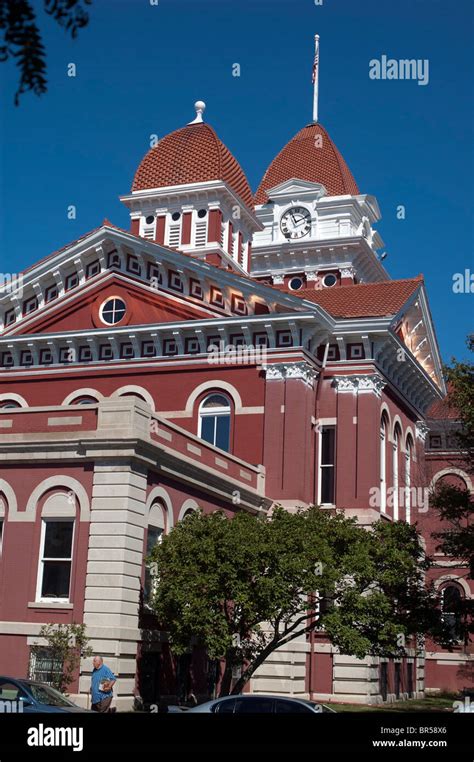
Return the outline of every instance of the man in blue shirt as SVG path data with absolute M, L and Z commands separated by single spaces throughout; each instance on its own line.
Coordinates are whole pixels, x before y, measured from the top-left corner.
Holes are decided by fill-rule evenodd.
M 93 671 L 91 677 L 91 706 L 92 710 L 102 713 L 109 712 L 111 703 L 113 698 L 113 686 L 116 681 L 116 677 L 109 667 L 104 664 L 102 656 L 95 656 L 93 659 Z

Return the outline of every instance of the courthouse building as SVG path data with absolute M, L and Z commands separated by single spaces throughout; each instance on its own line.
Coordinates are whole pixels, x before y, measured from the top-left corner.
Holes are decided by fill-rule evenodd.
M 117 708 L 129 708 L 137 691 L 149 701 L 179 694 L 190 682 L 201 697 L 212 691 L 213 667 L 198 647 L 176 663 L 147 606 L 151 577 L 144 560 L 158 538 L 196 508 L 266 515 L 274 506 L 340 508 L 368 527 L 374 520 L 421 522 L 428 542 L 433 523 L 424 490 L 441 477 L 472 486 L 460 463 L 453 465 L 452 444 L 442 402 L 445 393 L 440 358 L 423 277 L 407 269 L 407 279 L 392 280 L 383 266 L 383 242 L 375 227 L 381 216 L 376 197 L 362 190 L 326 129 L 316 120 L 300 129 L 271 161 L 254 195 L 238 161 L 203 118 L 204 103 L 196 103 L 196 119 L 161 139 L 139 163 L 129 192 L 120 197 L 130 212 L 130 230 L 122 230 L 108 221 L 43 259 L 34 262 L 0 299 L 0 674 L 41 677 L 52 668 L 46 652 L 32 653 L 42 624 L 84 622 L 93 646 L 117 674 Z M 291 643 L 273 654 L 251 680 L 250 691 L 372 703 L 420 694 L 426 689 L 464 688 L 472 657 L 461 642 L 450 652 L 428 643 L 424 652 L 409 650 L 404 660 L 348 657 L 318 633 Z M 437 556 L 436 582 L 443 591 L 447 617 L 454 599 L 473 596 L 457 562 Z M 90 664 L 70 688 L 79 703 L 87 704 Z

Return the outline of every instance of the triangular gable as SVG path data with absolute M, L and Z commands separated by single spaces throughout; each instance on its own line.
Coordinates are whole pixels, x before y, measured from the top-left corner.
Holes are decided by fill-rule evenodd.
M 18 324 L 17 330 L 13 330 L 10 335 L 76 331 L 100 328 L 107 328 L 107 324 L 101 318 L 101 309 L 106 302 L 114 297 L 122 299 L 126 306 L 126 311 L 122 320 L 114 325 L 138 325 L 210 318 L 212 313 L 196 304 L 186 300 L 177 291 L 176 295 L 154 290 L 122 274 L 108 272 L 92 287 L 86 283 L 72 295 L 65 294 L 47 305 L 34 316 Z M 110 324 L 111 329 L 115 326 Z
M 157 293 L 168 293 L 170 302 L 181 302 L 186 314 L 175 313 L 171 319 L 198 316 L 261 314 L 272 310 L 293 312 L 300 309 L 300 300 L 254 280 L 249 276 L 237 274 L 106 224 L 28 268 L 22 276 L 19 287 L 0 296 L 0 312 L 4 319 L 3 335 L 36 332 L 43 323 L 42 317 L 50 317 L 60 304 L 65 313 L 64 318 L 75 311 L 79 323 L 71 326 L 71 330 L 77 329 L 90 318 L 86 314 L 89 302 L 72 306 L 71 302 L 77 294 L 84 298 L 97 283 L 112 273 L 140 285 L 149 293 L 153 281 L 159 279 Z M 173 282 L 182 279 L 186 284 L 181 294 L 179 287 L 173 288 Z M 60 295 L 48 300 L 49 288 L 56 289 Z M 68 278 L 75 272 L 76 282 L 68 289 Z M 111 263 L 111 257 L 119 258 L 118 264 Z M 32 309 L 26 309 L 32 300 Z M 140 320 L 147 322 L 142 314 Z M 179 307 L 170 307 L 171 312 Z

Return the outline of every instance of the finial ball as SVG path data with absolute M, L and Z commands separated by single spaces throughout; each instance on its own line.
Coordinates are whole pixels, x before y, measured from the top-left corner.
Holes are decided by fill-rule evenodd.
M 204 111 L 204 110 L 206 107 L 206 105 L 204 101 L 201 101 L 199 100 L 195 102 L 194 106 L 197 112 L 199 110 Z

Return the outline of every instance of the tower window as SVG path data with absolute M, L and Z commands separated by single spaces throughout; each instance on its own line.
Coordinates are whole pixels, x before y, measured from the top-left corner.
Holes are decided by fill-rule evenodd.
M 207 213 L 207 210 L 205 209 L 200 209 L 197 214 L 199 218 L 202 218 L 206 217 Z
M 180 218 L 181 214 L 178 212 L 174 212 L 171 216 L 173 221 L 178 221 Z
M 147 225 L 151 225 L 153 224 L 155 219 L 154 216 L 150 215 L 148 216 L 147 216 L 145 221 Z

